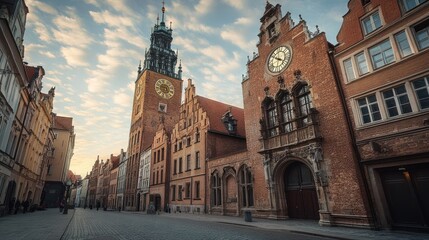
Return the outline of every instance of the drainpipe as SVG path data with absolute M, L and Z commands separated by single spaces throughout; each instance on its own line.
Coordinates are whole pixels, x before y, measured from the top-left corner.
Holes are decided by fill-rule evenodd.
M 359 151 L 357 147 L 356 140 L 353 127 L 352 126 L 352 122 L 350 116 L 349 110 L 348 110 L 345 96 L 338 73 L 338 69 L 337 69 L 334 57 L 334 49 L 329 49 L 328 53 L 329 59 L 331 63 L 331 68 L 334 74 L 334 77 L 338 93 L 340 95 L 340 99 L 347 123 L 348 130 L 351 137 L 353 152 L 358 161 L 358 165 L 360 173 L 361 180 L 363 183 L 365 193 L 367 197 L 369 207 L 369 211 L 372 219 L 370 219 L 370 225 L 371 229 L 375 230 L 379 230 L 379 226 L 377 226 L 377 217 L 375 213 L 371 192 L 370 192 L 368 183 L 365 176 L 366 176 L 364 167 L 362 163 L 362 159 Z

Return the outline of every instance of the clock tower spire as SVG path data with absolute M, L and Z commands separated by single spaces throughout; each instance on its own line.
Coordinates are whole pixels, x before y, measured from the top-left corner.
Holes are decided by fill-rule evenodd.
M 172 35 L 172 31 L 171 24 L 168 28 L 165 23 L 165 7 L 163 2 L 161 22 L 156 24 L 155 25 L 151 34 L 151 41 L 149 50 L 145 54 L 145 58 L 143 66 L 143 71 L 147 69 L 175 78 L 179 78 L 179 74 L 175 72 L 175 68 L 177 63 L 177 55 L 171 48 L 171 43 L 173 39 Z

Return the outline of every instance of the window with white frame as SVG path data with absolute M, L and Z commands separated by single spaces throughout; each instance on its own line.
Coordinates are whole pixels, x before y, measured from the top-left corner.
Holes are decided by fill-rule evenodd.
M 394 53 L 389 39 L 387 39 L 382 42 L 370 48 L 369 49 L 369 53 L 371 57 L 373 68 L 376 69 L 384 66 L 390 63 L 394 62 L 395 58 L 394 57 Z
M 379 107 L 377 101 L 376 95 L 375 94 L 371 94 L 371 95 L 361 98 L 357 100 L 359 107 L 361 115 L 361 119 L 363 124 L 374 122 L 380 120 L 381 120 L 381 116 Z
M 425 109 L 429 108 L 429 76 L 426 76 L 419 79 L 413 81 L 412 83 L 420 109 Z
M 417 24 L 413 27 L 415 34 L 416 41 L 419 49 L 420 50 L 424 49 L 429 47 L 429 19 L 426 19 L 426 20 L 422 22 Z
M 356 53 L 355 58 L 356 62 L 359 74 L 359 75 L 363 75 L 367 73 L 368 73 L 368 68 L 365 55 L 364 52 L 361 52 L 357 54 Z
M 408 95 L 404 84 L 397 86 L 382 93 L 386 107 L 387 113 L 389 117 L 393 117 L 404 114 L 412 112 L 411 104 L 410 104 Z
M 407 38 L 407 33 L 406 35 L 405 30 L 402 31 L 396 34 L 395 35 L 396 44 L 397 44 L 399 52 L 401 56 L 401 57 L 405 57 L 413 53 L 412 52 L 409 42 Z
M 351 58 L 347 58 L 349 59 L 344 60 L 344 62 L 343 62 L 346 75 L 348 81 L 351 81 L 355 79 L 355 75 L 354 73 L 353 66 Z
M 409 11 L 409 10 L 413 9 L 419 5 L 427 1 L 428 0 L 401 0 L 402 3 L 405 11 Z
M 376 11 L 370 15 L 362 20 L 362 23 L 365 35 L 366 35 L 374 31 L 382 26 L 381 19 L 378 11 Z

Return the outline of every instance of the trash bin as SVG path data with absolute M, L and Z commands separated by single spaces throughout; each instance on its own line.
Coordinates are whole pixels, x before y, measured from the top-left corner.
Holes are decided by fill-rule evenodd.
M 251 211 L 244 211 L 244 220 L 247 222 L 252 222 L 252 215 Z

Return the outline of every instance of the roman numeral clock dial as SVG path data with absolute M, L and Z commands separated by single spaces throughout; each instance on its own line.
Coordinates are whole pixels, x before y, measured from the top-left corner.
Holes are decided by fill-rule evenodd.
M 280 72 L 286 68 L 289 64 L 291 60 L 291 51 L 289 47 L 285 46 L 281 46 L 277 48 L 276 48 L 269 56 L 267 63 L 267 67 L 270 72 L 275 74 Z
M 174 94 L 174 87 L 171 82 L 165 79 L 159 79 L 155 84 L 155 90 L 158 95 L 165 99 L 170 99 Z

